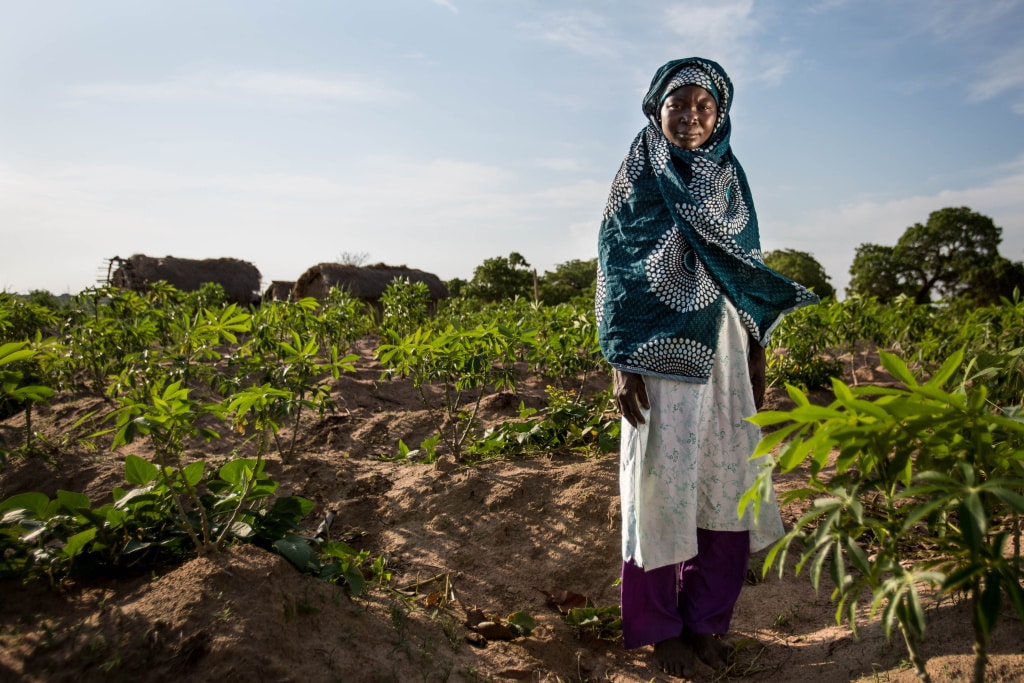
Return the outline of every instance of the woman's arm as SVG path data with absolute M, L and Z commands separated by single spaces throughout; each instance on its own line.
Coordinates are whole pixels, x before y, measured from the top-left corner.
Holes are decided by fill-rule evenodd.
M 650 406 L 643 377 L 639 374 L 626 372 L 613 368 L 613 392 L 616 403 L 623 416 L 634 428 L 639 424 L 646 423 L 640 408 L 647 410 Z
M 749 339 L 748 362 L 748 370 L 755 403 L 755 407 L 759 410 L 763 406 L 766 390 L 766 350 L 751 335 Z

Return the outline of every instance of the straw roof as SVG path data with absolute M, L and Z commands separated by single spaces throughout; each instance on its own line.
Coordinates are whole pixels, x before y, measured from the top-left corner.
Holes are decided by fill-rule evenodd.
M 436 275 L 404 266 L 392 266 L 381 264 L 366 266 L 345 265 L 334 263 L 321 263 L 306 270 L 297 281 L 295 287 L 295 294 L 298 299 L 311 296 L 320 299 L 325 298 L 331 288 L 343 289 L 353 297 L 367 301 L 377 301 L 390 283 L 396 279 L 406 279 L 412 282 L 422 282 L 426 284 L 433 300 L 448 298 L 449 293 L 445 285 Z
M 114 256 L 110 263 L 118 266 L 109 279 L 112 286 L 143 292 L 149 285 L 158 281 L 165 281 L 182 291 L 196 291 L 205 283 L 216 283 L 222 286 L 229 301 L 247 306 L 259 300 L 261 276 L 259 271 L 252 263 L 232 258 L 220 258 L 199 260 L 178 258 L 170 256 L 159 258 L 136 254 L 126 259 Z

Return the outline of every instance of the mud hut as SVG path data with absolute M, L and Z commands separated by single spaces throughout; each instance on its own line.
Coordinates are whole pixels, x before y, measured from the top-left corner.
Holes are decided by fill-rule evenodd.
M 334 263 L 321 263 L 306 270 L 297 281 L 294 290 L 296 298 L 313 297 L 324 301 L 332 287 L 345 290 L 353 297 L 367 302 L 375 306 L 379 306 L 379 299 L 389 284 L 396 279 L 406 279 L 412 282 L 422 282 L 428 286 L 432 303 L 450 296 L 445 284 L 435 275 L 405 266 L 392 266 L 381 264 L 366 266 L 345 265 Z
M 247 306 L 259 302 L 261 277 L 259 270 L 252 263 L 232 258 L 220 258 L 199 260 L 170 257 L 158 258 L 137 254 L 125 259 L 115 256 L 110 261 L 109 284 L 124 289 L 143 291 L 156 281 L 165 281 L 181 291 L 196 291 L 205 283 L 215 283 L 222 286 L 229 302 Z
M 263 294 L 263 301 L 290 301 L 294 299 L 294 291 L 295 281 L 281 281 L 273 280 Z

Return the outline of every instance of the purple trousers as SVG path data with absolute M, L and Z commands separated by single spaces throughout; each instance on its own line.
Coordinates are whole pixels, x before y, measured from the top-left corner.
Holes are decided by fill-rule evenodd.
M 698 555 L 680 564 L 661 567 L 646 571 L 631 561 L 622 563 L 621 608 L 624 647 L 630 649 L 652 644 L 687 633 L 704 633 L 723 634 L 728 632 L 734 607 L 745 581 L 750 553 L 748 531 L 717 531 L 697 528 Z

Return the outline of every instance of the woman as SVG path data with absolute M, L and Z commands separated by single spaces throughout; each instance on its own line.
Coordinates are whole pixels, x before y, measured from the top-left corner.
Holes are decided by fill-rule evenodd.
M 650 124 L 636 137 L 612 185 L 600 232 L 596 308 L 602 352 L 613 368 L 615 398 L 623 416 L 620 486 L 622 505 L 622 609 L 624 646 L 630 649 L 653 643 L 658 666 L 668 674 L 686 675 L 695 653 L 706 663 L 717 668 L 726 662 L 729 650 L 717 637 L 726 632 L 746 574 L 749 552 L 764 548 L 784 533 L 776 501 L 765 501 L 756 516 L 751 509 L 738 516 L 738 501 L 757 476 L 759 464 L 749 459 L 761 435 L 758 428 L 744 419 L 756 413 L 764 391 L 764 347 L 783 314 L 818 300 L 814 294 L 763 265 L 756 215 L 745 175 L 730 147 L 732 84 L 722 67 L 708 59 L 690 58 L 669 62 L 657 70 L 642 106 Z

